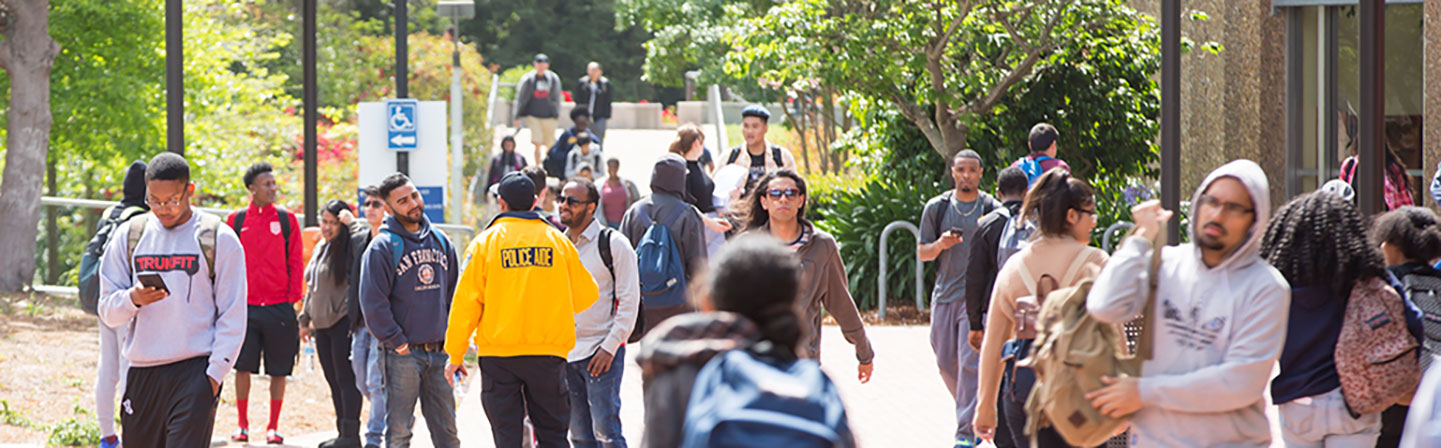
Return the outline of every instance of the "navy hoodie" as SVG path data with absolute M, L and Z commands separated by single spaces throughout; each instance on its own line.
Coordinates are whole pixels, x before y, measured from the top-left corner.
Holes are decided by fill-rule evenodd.
M 410 233 L 392 216 L 386 218 L 379 233 L 368 246 L 362 259 L 360 297 L 363 314 L 369 330 L 384 347 L 393 349 L 405 344 L 416 345 L 442 342 L 446 332 L 451 301 L 458 278 L 459 268 L 454 246 L 424 218 L 417 233 Z M 393 248 L 396 243 L 401 245 L 400 257 L 397 262 Z

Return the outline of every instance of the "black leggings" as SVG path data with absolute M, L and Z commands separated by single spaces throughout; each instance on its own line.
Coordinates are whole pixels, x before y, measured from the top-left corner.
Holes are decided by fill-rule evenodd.
M 349 332 L 351 319 L 347 316 L 328 328 L 318 329 L 315 333 L 316 353 L 329 386 L 336 415 L 339 421 L 359 420 L 362 397 L 356 385 L 355 375 L 349 358 L 352 344 L 352 338 Z

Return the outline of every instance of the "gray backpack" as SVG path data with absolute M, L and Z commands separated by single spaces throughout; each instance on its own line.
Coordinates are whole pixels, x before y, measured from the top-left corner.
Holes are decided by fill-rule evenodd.
M 1008 209 L 1001 207 L 1000 212 L 1008 218 L 998 242 L 996 266 L 1003 267 L 1009 258 L 1029 245 L 1032 236 L 1036 230 L 1035 223 L 1018 215 L 1012 215 Z
M 1421 310 L 1425 337 L 1422 345 L 1421 368 L 1425 372 L 1435 355 L 1441 354 L 1441 278 L 1418 274 L 1406 275 L 1402 280 L 1407 297 Z

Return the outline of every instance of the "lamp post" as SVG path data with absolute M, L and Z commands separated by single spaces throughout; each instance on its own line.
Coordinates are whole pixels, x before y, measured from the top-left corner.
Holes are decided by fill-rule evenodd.
M 461 72 L 458 29 L 460 20 L 474 17 L 475 9 L 473 0 L 464 1 L 441 1 L 437 9 L 438 15 L 452 19 L 452 25 L 448 31 L 453 43 L 452 62 L 452 71 L 450 93 L 451 155 L 450 198 L 451 222 L 463 223 L 464 212 L 463 169 L 464 154 L 463 147 L 464 141 L 463 134 Z

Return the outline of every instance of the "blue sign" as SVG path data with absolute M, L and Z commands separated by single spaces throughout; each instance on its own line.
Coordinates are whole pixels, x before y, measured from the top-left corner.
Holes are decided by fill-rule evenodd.
M 444 192 L 444 187 L 430 187 L 418 186 L 417 189 L 420 193 L 424 206 L 424 212 L 431 223 L 440 224 L 445 223 L 444 204 L 445 197 Z M 363 205 L 366 199 L 363 189 L 357 190 L 359 208 L 361 212 L 359 217 L 363 219 L 365 216 L 364 212 L 365 208 Z
M 418 147 L 417 119 L 418 101 L 414 99 L 394 99 L 386 101 L 387 136 L 387 144 L 390 149 L 396 151 L 411 151 Z

